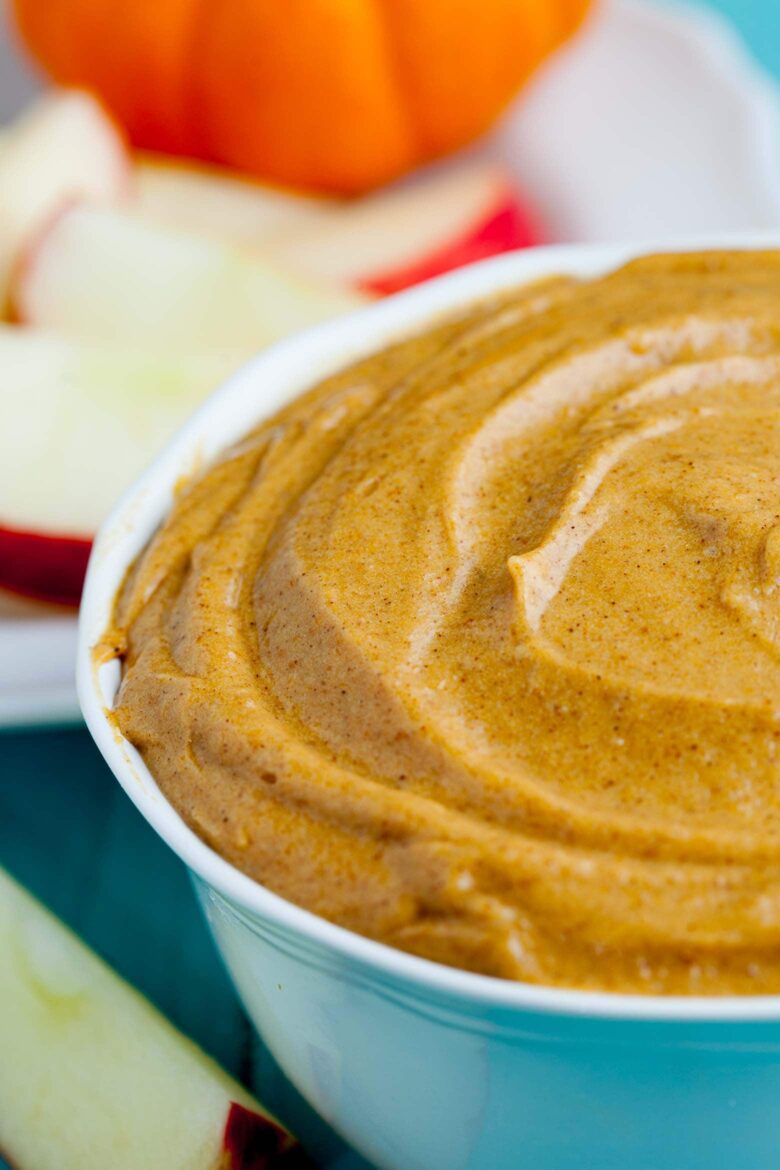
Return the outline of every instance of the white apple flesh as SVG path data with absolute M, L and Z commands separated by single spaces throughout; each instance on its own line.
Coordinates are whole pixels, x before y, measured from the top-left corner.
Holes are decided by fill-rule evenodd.
M 453 164 L 333 211 L 327 217 L 283 240 L 275 254 L 289 266 L 323 280 L 384 294 L 392 293 L 471 262 L 540 241 L 539 229 L 502 169 L 486 162 Z
M 387 190 L 349 202 L 305 197 L 219 172 L 183 165 L 166 165 L 143 159 L 136 167 L 134 208 L 148 222 L 169 227 L 180 227 L 211 238 L 261 250 L 301 272 L 336 285 L 360 287 L 382 293 L 393 292 L 466 263 L 518 247 L 540 242 L 539 228 L 502 168 L 486 162 L 451 163 Z
M 142 155 L 137 160 L 134 170 L 133 207 L 143 219 L 162 227 L 204 236 L 244 247 L 265 249 L 276 245 L 300 230 L 307 230 L 330 208 L 338 204 L 333 200 L 309 196 L 263 183 L 227 170 L 191 164 L 156 155 Z
M 242 248 L 152 225 L 122 211 L 84 206 L 71 207 L 51 222 L 22 258 L 12 283 L 11 296 L 13 316 L 23 323 L 76 335 L 179 352 L 202 350 L 251 353 L 284 336 L 355 307 L 365 299 L 356 293 L 337 291 L 300 278 Z
M 305 1165 L 299 1146 L 254 1099 L 21 888 L 0 869 L 0 1151 L 19 1170 L 289 1170 Z
M 34 233 L 55 213 L 72 202 L 84 199 L 97 203 L 114 203 L 128 197 L 132 181 L 131 163 L 121 134 L 100 104 L 85 92 L 73 91 L 42 99 L 4 131 L 0 143 L 0 310 L 5 303 L 9 276 L 17 256 Z
M 74 340 L 17 327 L 0 326 L 0 585 L 64 604 L 77 604 L 93 534 L 112 504 L 211 389 L 240 363 L 241 354 L 193 355 L 149 353 L 140 348 Z

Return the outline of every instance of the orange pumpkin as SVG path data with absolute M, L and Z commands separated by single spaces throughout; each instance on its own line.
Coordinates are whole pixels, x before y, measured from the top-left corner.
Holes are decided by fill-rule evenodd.
M 576 27 L 589 0 L 205 0 L 13 0 L 19 28 L 29 48 L 56 81 L 96 89 L 138 146 L 229 164 L 261 177 L 295 185 L 345 193 L 362 191 L 470 141 L 489 126 L 536 65 Z

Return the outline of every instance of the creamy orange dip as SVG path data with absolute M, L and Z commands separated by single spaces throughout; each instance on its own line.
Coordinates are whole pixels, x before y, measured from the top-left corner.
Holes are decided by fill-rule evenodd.
M 249 435 L 185 490 L 130 575 L 117 607 L 115 635 L 124 649 L 124 674 L 115 717 L 170 799 L 194 830 L 236 866 L 285 897 L 361 934 L 446 964 L 533 983 L 660 993 L 780 992 L 780 252 L 647 257 L 599 280 L 553 279 L 473 307 L 328 379 Z

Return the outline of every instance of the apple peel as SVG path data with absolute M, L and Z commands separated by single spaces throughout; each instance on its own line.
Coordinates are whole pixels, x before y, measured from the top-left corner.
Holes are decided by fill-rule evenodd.
M 311 1162 L 299 1144 L 287 1131 L 272 1123 L 266 1118 L 238 1103 L 233 1103 L 230 1107 L 223 1140 L 224 1150 L 224 1167 L 219 1170 L 311 1170 Z
M 92 545 L 92 538 L 20 531 L 0 525 L 0 587 L 14 593 L 55 604 L 74 607 L 78 605 Z

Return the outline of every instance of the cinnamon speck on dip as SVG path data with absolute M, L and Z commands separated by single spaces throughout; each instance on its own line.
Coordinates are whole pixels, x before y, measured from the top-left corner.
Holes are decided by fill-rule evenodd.
M 359 933 L 445 964 L 532 983 L 651 993 L 780 993 L 780 252 L 650 255 L 598 280 L 552 279 L 475 306 L 326 380 L 251 433 L 187 488 L 131 572 L 117 605 L 113 634 L 126 649 L 116 719 L 170 800 L 197 833 L 240 869 L 286 898 Z

